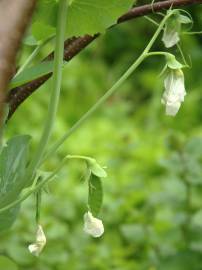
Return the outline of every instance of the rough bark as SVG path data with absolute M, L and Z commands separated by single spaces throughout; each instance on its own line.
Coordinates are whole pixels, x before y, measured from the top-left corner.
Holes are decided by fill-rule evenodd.
M 2 123 L 3 115 L 3 110 L 6 94 L 10 80 L 15 71 L 15 63 L 16 55 L 18 51 L 23 35 L 31 17 L 31 15 L 34 9 L 35 4 L 36 0 L 1 0 L 0 3 L 0 124 Z

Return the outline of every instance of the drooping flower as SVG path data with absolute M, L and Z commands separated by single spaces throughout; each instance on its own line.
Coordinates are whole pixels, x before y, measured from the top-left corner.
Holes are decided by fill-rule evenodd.
M 164 33 L 162 39 L 163 42 L 166 48 L 168 48 L 172 47 L 177 44 L 180 40 L 180 38 L 177 30 L 173 26 L 173 28 L 168 25 L 166 25 L 165 28 Z
M 192 23 L 192 20 L 187 16 L 180 14 L 180 11 L 177 11 L 175 15 L 169 18 L 166 22 L 164 29 L 162 40 L 166 48 L 170 48 L 177 44 L 180 40 L 180 36 L 182 23 L 183 24 L 188 24 Z M 168 12 L 170 12 L 169 10 Z
M 166 106 L 166 114 L 171 116 L 175 116 L 177 113 L 183 101 L 186 94 L 184 83 L 184 75 L 181 69 L 170 69 L 164 81 L 164 84 L 165 90 L 163 94 L 161 102 Z
M 39 255 L 43 249 L 46 244 L 46 237 L 44 233 L 43 229 L 41 225 L 38 225 L 36 235 L 36 239 L 35 243 L 29 245 L 28 248 L 30 252 L 31 253 L 35 256 L 39 256 Z
M 101 236 L 104 232 L 104 228 L 103 224 L 101 220 L 94 217 L 93 217 L 92 213 L 88 211 L 88 212 L 84 214 L 84 232 L 85 232 L 96 238 Z

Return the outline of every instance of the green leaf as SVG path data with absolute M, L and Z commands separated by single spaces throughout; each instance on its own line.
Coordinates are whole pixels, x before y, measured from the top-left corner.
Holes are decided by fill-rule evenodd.
M 43 76 L 53 71 L 53 61 L 46 61 L 48 62 L 43 62 L 32 67 L 26 69 L 21 73 L 12 79 L 10 84 L 10 88 L 14 88 L 27 83 L 28 82 L 33 80 L 41 76 Z
M 89 180 L 89 186 L 88 203 L 89 207 L 91 212 L 92 212 L 93 216 L 97 216 L 99 213 L 102 205 L 103 197 L 103 191 L 101 179 L 96 176 L 92 174 Z
M 28 156 L 28 148 L 31 136 L 25 135 L 17 136 L 10 139 L 4 147 L 0 155 L 0 207 L 5 207 L 5 202 L 9 201 L 9 203 L 17 198 L 20 192 L 23 187 L 21 187 L 21 182 L 24 177 L 26 169 Z M 0 214 L 0 231 L 8 228 L 12 225 L 16 218 L 19 210 L 19 206 L 10 209 Z M 11 191 L 13 193 L 13 197 L 8 199 L 8 195 Z
M 81 36 L 86 34 L 90 34 L 92 35 L 99 32 L 101 33 L 105 31 L 105 29 L 112 25 L 116 23 L 117 19 L 126 12 L 127 12 L 134 2 L 134 0 L 71 0 L 69 4 L 67 20 L 67 37 L 77 36 Z M 34 22 L 32 28 L 32 34 L 36 39 L 40 40 L 47 39 L 51 33 L 55 33 L 57 16 L 58 5 L 57 1 L 53 0 L 42 0 L 38 2 L 38 3 L 34 18 Z
M 26 166 L 27 162 L 27 157 L 28 145 L 31 137 L 28 135 L 22 135 L 11 138 L 4 147 L 0 156 L 0 193 L 1 197 L 5 195 L 18 181 L 20 179 L 24 176 Z
M 34 38 L 38 41 L 42 41 L 47 39 L 55 34 L 55 27 L 53 27 L 44 23 L 40 22 L 36 22 L 32 24 L 32 34 Z
M 12 226 L 16 219 L 19 213 L 20 207 L 18 204 L 16 207 L 13 207 L 0 214 L 0 232 L 4 231 L 8 229 Z
M 37 5 L 33 18 L 33 22 L 28 32 L 27 37 L 25 37 L 24 43 L 31 46 L 38 44 L 40 42 L 45 40 L 54 34 L 55 34 L 56 30 L 56 26 L 57 16 L 58 5 L 57 1 L 53 0 L 39 0 L 37 1 Z
M 81 36 L 85 34 L 90 34 L 92 35 L 99 32 L 100 33 L 104 32 L 106 28 L 116 23 L 118 17 L 125 13 L 132 5 L 135 1 L 127 0 L 74 0 L 71 4 L 68 10 L 67 33 L 68 37 L 75 36 Z
M 43 23 L 54 27 L 55 25 L 56 27 L 57 17 L 58 4 L 56 0 L 41 0 L 39 1 L 38 1 L 36 9 L 34 16 L 34 21 L 38 21 L 43 22 Z

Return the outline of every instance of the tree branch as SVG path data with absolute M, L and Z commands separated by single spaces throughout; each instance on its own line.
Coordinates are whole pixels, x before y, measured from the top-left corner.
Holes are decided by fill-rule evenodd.
M 25 31 L 27 25 L 31 17 L 32 12 L 33 12 L 36 0 L 26 1 L 28 0 L 2 0 L 0 3 L 0 125 L 1 127 L 3 116 L 3 107 L 8 86 L 10 80 L 14 72 L 16 54 L 17 54 L 20 44 L 22 38 Z
M 169 9 L 171 7 L 178 7 L 190 5 L 195 4 L 201 4 L 202 0 L 170 0 L 166 1 L 161 1 L 156 3 L 132 8 L 131 10 L 122 16 L 118 19 L 117 24 L 119 24 L 133 19 L 139 17 L 147 15 L 156 12 Z M 48 74 L 23 85 L 19 87 L 12 89 L 11 90 L 8 95 L 7 100 L 9 104 L 10 108 L 9 114 L 8 118 L 10 118 L 21 103 L 27 98 L 52 76 L 52 72 Z M 65 41 L 64 48 L 64 60 L 69 61 L 89 44 L 99 36 L 99 34 L 92 36 L 86 35 L 82 37 L 76 38 L 72 38 Z M 54 56 L 52 52 L 49 56 L 43 60 L 51 60 Z

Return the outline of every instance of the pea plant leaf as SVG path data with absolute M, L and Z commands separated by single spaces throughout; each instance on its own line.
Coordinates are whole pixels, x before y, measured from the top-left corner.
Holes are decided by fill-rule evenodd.
M 7 230 L 8 229 L 12 226 L 16 219 L 18 215 L 20 207 L 20 205 L 18 205 L 16 206 L 11 208 L 0 214 L 0 232 L 3 231 Z
M 45 75 L 53 71 L 53 61 L 46 61 L 35 65 L 35 66 L 27 68 L 18 75 L 14 77 L 11 81 L 9 87 L 11 88 L 9 89 L 14 88 L 24 84 L 35 79 Z
M 22 135 L 11 138 L 4 147 L 0 155 L 0 208 L 5 205 L 5 200 L 7 200 L 7 194 L 11 191 L 13 191 L 13 196 L 12 200 L 15 200 L 18 196 L 20 191 L 20 184 L 24 177 L 27 164 L 28 155 L 28 151 L 30 136 L 26 135 Z M 0 214 L 0 231 L 8 228 L 12 225 L 16 218 L 19 210 L 19 206 L 16 206 Z
M 86 34 L 92 35 L 96 33 L 101 33 L 105 31 L 105 29 L 116 23 L 117 19 L 129 9 L 135 1 L 133 0 L 71 0 L 69 4 L 67 20 L 67 26 L 66 37 L 78 36 L 82 36 Z M 33 23 L 31 27 L 31 33 L 33 37 L 37 40 L 44 40 L 48 38 L 54 34 L 56 30 L 56 27 L 58 4 L 57 0 L 39 0 L 38 3 L 34 18 Z
M 39 0 L 37 4 L 36 10 L 34 16 L 34 21 L 39 21 L 45 24 L 55 27 L 56 25 L 57 18 L 57 14 L 58 4 L 56 0 Z
M 97 216 L 99 213 L 102 205 L 103 199 L 103 191 L 102 182 L 100 178 L 92 174 L 91 175 L 91 176 L 88 183 L 89 187 L 88 199 L 88 203 L 90 210 L 94 216 Z
M 52 26 L 51 26 L 48 24 L 47 24 L 39 21 L 32 23 L 32 35 L 35 40 L 39 41 L 43 41 L 47 39 L 55 34 L 56 28 Z
M 81 36 L 85 34 L 89 34 L 92 35 L 99 32 L 100 33 L 104 32 L 106 28 L 116 23 L 117 19 L 131 7 L 135 0 L 77 0 L 73 0 L 70 4 L 68 11 L 67 28 L 67 34 L 69 37 L 74 36 Z

